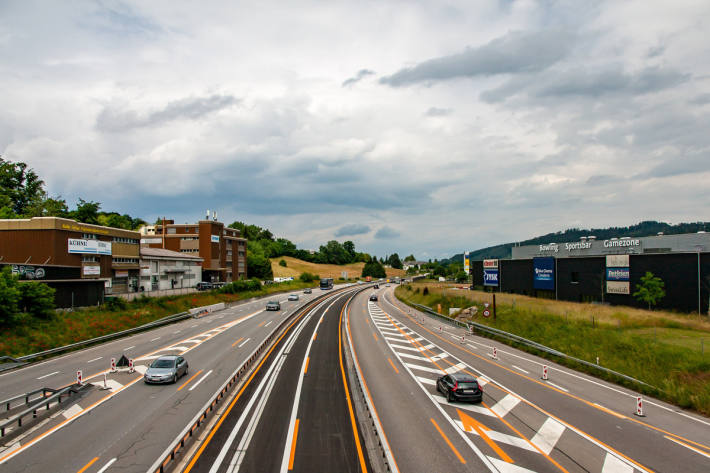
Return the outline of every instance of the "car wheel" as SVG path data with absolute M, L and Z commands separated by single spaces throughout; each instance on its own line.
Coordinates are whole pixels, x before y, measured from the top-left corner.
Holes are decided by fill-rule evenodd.
M 178 378 L 178 377 L 176 373 L 173 377 L 172 382 L 173 384 L 177 382 Z
M 447 401 L 449 402 L 453 402 L 453 397 L 450 390 L 449 392 L 448 390 L 447 395 Z

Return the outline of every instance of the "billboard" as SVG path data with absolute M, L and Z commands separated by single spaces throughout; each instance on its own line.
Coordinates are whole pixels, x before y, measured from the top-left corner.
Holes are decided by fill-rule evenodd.
M 499 282 L 499 269 L 484 269 L 484 286 L 498 286 Z
M 627 267 L 616 267 L 612 268 L 607 266 L 606 271 L 606 281 L 630 281 L 630 269 Z
M 111 242 L 95 240 L 74 239 L 70 238 L 68 240 L 68 252 L 71 254 L 88 254 L 111 255 Z
M 464 261 L 463 262 L 464 268 L 464 272 L 466 272 L 466 274 L 469 274 L 470 267 L 469 264 L 469 252 L 465 252 L 463 257 Z
M 219 235 L 211 235 L 211 242 L 214 243 L 218 243 L 220 242 L 220 238 Z
M 606 292 L 612 294 L 624 294 L 626 295 L 630 294 L 630 283 L 627 281 L 607 281 L 607 288 Z
M 629 260 L 629 255 L 627 254 L 625 255 L 606 255 L 606 267 L 615 267 L 613 268 L 630 267 Z
M 493 269 L 498 268 L 498 259 L 486 259 L 484 260 L 483 261 L 483 268 L 486 269 Z
M 533 276 L 535 289 L 550 290 L 555 290 L 555 259 L 552 257 L 537 257 L 533 259 L 533 268 L 534 274 Z

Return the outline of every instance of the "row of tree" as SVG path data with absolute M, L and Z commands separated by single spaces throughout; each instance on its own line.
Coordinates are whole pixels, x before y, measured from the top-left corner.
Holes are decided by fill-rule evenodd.
M 14 325 L 21 323 L 28 317 L 47 318 L 53 314 L 55 290 L 47 285 L 39 282 L 20 282 L 18 276 L 12 274 L 9 266 L 4 266 L 0 272 L 0 327 Z

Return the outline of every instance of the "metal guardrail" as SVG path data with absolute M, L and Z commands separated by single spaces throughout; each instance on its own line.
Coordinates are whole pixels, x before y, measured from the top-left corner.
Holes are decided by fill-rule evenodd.
M 13 399 L 14 400 L 40 392 L 43 392 L 43 400 L 37 403 L 15 415 L 0 424 L 0 437 L 4 437 L 6 429 L 13 424 L 17 422 L 18 428 L 22 426 L 22 419 L 31 414 L 33 418 L 37 418 L 37 411 L 44 406 L 48 411 L 51 403 L 56 401 L 59 404 L 61 404 L 61 396 L 70 396 L 77 392 L 77 385 L 71 385 L 64 388 L 57 390 L 49 388 L 44 388 L 25 395 L 21 395 Z M 52 396 L 46 397 L 46 393 L 52 393 Z M 3 401 L 4 402 L 8 402 L 11 400 Z
M 18 395 L 8 399 L 0 401 L 0 405 L 6 405 L 6 411 L 12 410 L 11 404 L 17 400 L 24 399 L 24 404 L 29 405 L 31 401 L 44 398 L 47 392 L 53 392 L 52 388 L 41 388 L 25 394 Z M 42 392 L 42 395 L 37 397 L 36 399 L 29 399 L 33 396 Z
M 594 369 L 652 389 L 662 391 L 661 389 L 625 374 L 610 369 L 569 355 L 536 342 L 486 325 L 475 322 L 462 322 L 446 317 L 430 308 L 426 306 L 414 303 L 406 302 L 411 305 L 428 314 L 436 317 L 446 323 L 467 329 L 472 332 L 472 327 L 479 331 L 483 332 L 534 348 L 541 351 L 557 357 L 575 362 Z
M 188 312 L 182 312 L 164 317 L 140 326 L 78 342 L 60 347 L 56 347 L 48 350 L 15 358 L 7 356 L 0 357 L 0 362 L 7 360 L 17 364 L 16 365 L 4 368 L 0 365 L 0 372 L 9 369 L 29 363 L 32 360 L 59 353 L 88 345 L 105 341 L 157 327 L 192 317 Z

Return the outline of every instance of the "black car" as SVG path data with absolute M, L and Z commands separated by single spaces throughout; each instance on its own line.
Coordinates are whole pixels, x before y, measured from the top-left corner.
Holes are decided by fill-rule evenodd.
M 213 284 L 210 282 L 199 282 L 196 286 L 197 290 L 202 291 L 206 290 L 210 290 L 213 288 Z
M 372 294 L 369 299 L 371 301 L 378 301 L 378 296 L 376 294 Z
M 471 375 L 464 373 L 455 373 L 440 377 L 437 381 L 437 390 L 446 396 L 447 401 L 466 401 L 478 403 L 482 401 L 483 392 L 481 387 L 477 382 L 476 378 Z
M 374 284 L 374 289 L 379 289 L 379 284 Z

